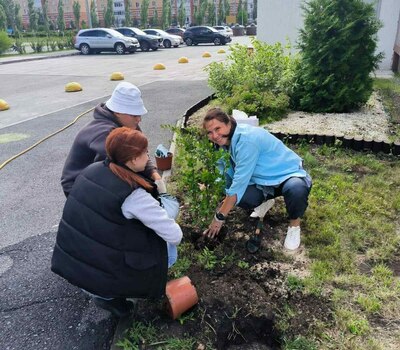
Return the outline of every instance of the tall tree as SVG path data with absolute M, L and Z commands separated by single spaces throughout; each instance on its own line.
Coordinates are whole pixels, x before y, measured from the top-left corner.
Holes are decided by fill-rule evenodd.
M 143 0 L 140 9 L 140 15 L 141 25 L 144 29 L 145 28 L 147 27 L 148 19 L 148 12 L 150 0 Z
M 90 13 L 92 25 L 93 28 L 99 27 L 99 21 L 97 13 L 95 1 L 93 0 L 92 0 L 90 6 Z
M 42 8 L 43 24 L 46 31 L 50 30 L 49 29 L 49 25 L 48 10 L 48 1 L 46 0 L 42 0 Z
M 377 19 L 373 5 L 366 3 L 362 0 L 310 0 L 304 6 L 304 28 L 300 31 L 299 44 L 301 51 L 301 60 L 294 101 L 300 109 L 315 112 L 346 112 L 356 109 L 367 101 L 372 91 L 372 79 L 371 74 L 382 57 L 381 53 L 376 54 L 377 42 L 377 33 L 381 25 Z
M 218 12 L 218 22 L 219 24 L 226 23 L 226 17 L 229 15 L 230 11 L 230 6 L 228 0 L 221 0 L 219 1 Z
M 132 26 L 131 8 L 131 0 L 126 0 L 124 1 L 125 7 L 125 26 Z
M 163 0 L 162 4 L 162 8 L 161 25 L 163 29 L 169 27 L 170 23 L 171 15 L 170 17 L 171 10 L 170 1 L 168 0 Z
M 73 6 L 73 12 L 75 20 L 76 25 L 79 30 L 80 22 L 81 6 L 79 2 L 78 1 L 74 1 Z
M 186 13 L 184 5 L 184 2 L 185 1 L 181 0 L 178 12 L 178 17 L 177 19 L 178 23 L 181 27 L 185 25 L 186 21 Z
M 208 3 L 208 7 L 207 22 L 208 22 L 207 24 L 211 26 L 216 25 L 216 7 L 214 1 L 215 0 L 212 0 L 212 1 Z
M 14 3 L 14 16 L 15 30 L 16 32 L 22 30 L 22 18 L 20 14 L 20 6 L 17 2 L 15 5 Z
M 2 4 L 0 2 L 0 31 L 8 29 L 7 28 L 7 18 L 6 13 L 4 9 Z
M 59 31 L 64 32 L 65 28 L 64 14 L 64 10 L 63 1 L 61 0 L 59 0 L 58 5 L 58 13 L 57 22 L 58 30 L 61 30 Z
M 253 7 L 253 19 L 256 20 L 257 18 L 257 0 L 254 0 Z
M 31 31 L 36 31 L 38 28 L 38 14 L 36 9 L 34 5 L 34 0 L 28 0 L 28 11 L 29 23 L 29 27 Z
M 105 27 L 111 27 L 114 23 L 114 9 L 113 0 L 107 0 L 107 6 L 104 12 L 104 19 Z
M 247 2 L 246 1 L 242 2 L 242 0 L 239 0 L 238 6 L 237 15 L 236 21 L 242 25 L 246 25 L 248 21 L 247 4 Z
M 159 25 L 158 21 L 159 23 L 158 13 L 157 9 L 154 9 L 152 21 L 151 25 L 153 26 L 151 27 L 158 27 Z

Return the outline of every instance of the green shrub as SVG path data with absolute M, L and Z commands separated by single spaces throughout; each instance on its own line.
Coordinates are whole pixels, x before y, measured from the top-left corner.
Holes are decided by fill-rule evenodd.
M 8 36 L 8 34 L 4 31 L 0 31 L 0 54 L 8 50 L 12 45 L 12 41 Z
M 253 39 L 254 52 L 249 54 L 247 46 L 241 45 L 235 45 L 231 46 L 231 54 L 229 55 L 226 63 L 221 63 L 213 62 L 206 69 L 209 74 L 209 85 L 215 90 L 217 98 L 227 107 L 229 113 L 233 109 L 240 109 L 251 115 L 255 114 L 262 118 L 264 116 L 275 119 L 285 113 L 289 105 L 289 98 L 293 89 L 293 80 L 295 76 L 297 59 L 286 53 L 290 47 L 285 47 L 278 43 L 271 45 Z
M 191 222 L 200 229 L 205 229 L 213 216 L 215 209 L 222 198 L 225 186 L 225 182 L 223 177 L 215 165 L 219 162 L 226 168 L 228 153 L 221 150 L 216 151 L 212 145 L 199 128 L 193 127 L 184 129 L 176 128 L 172 128 L 177 134 L 176 142 L 179 152 L 175 161 L 179 170 L 176 176 L 178 190 L 184 197 L 188 205 L 188 210 L 192 220 Z
M 317 112 L 346 112 L 356 109 L 367 101 L 372 91 L 372 80 L 370 74 L 377 66 L 383 54 L 375 54 L 377 43 L 377 32 L 381 25 L 376 18 L 373 6 L 361 0 L 312 0 L 305 3 L 303 8 L 305 12 L 304 29 L 300 30 L 299 45 L 301 52 L 301 63 L 297 72 L 297 87 L 293 97 L 293 105 L 302 110 Z

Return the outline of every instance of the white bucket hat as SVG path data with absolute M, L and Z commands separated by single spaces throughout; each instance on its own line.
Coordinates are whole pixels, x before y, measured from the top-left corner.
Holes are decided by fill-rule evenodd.
M 107 108 L 114 112 L 140 116 L 146 114 L 147 110 L 144 106 L 140 90 L 134 85 L 128 82 L 120 82 L 114 90 L 110 99 L 106 103 Z

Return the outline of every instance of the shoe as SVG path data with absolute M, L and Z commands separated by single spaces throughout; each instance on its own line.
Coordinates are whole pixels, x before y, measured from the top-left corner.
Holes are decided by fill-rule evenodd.
M 299 248 L 300 244 L 300 226 L 296 226 L 292 227 L 289 227 L 287 233 L 284 244 L 284 247 L 289 250 L 295 250 Z
M 264 218 L 267 212 L 271 209 L 275 202 L 275 200 L 273 199 L 271 199 L 264 202 L 260 205 L 258 207 L 254 208 L 254 210 L 250 215 L 251 218 Z
M 121 318 L 129 315 L 133 312 L 134 308 L 134 303 L 130 302 L 123 298 L 117 298 L 109 300 L 102 299 L 100 298 L 94 297 L 93 299 L 96 306 L 97 306 L 112 313 L 115 317 Z
M 259 249 L 261 245 L 261 238 L 260 234 L 258 234 L 250 237 L 250 238 L 246 243 L 246 248 L 249 253 L 256 253 Z

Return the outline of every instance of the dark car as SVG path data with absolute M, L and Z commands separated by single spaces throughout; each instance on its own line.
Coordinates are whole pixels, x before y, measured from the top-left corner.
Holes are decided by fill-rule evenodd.
M 224 35 L 219 32 L 215 29 L 211 27 L 207 26 L 195 26 L 187 29 L 184 33 L 183 39 L 185 43 L 189 46 L 194 45 L 201 43 L 213 43 L 216 45 L 224 45 L 232 40 L 228 35 Z
M 116 30 L 125 36 L 130 37 L 136 38 L 139 42 L 141 50 L 143 51 L 147 51 L 151 50 L 155 51 L 161 46 L 163 39 L 157 36 L 147 34 L 141 30 L 137 28 L 131 27 L 120 27 L 122 28 L 117 28 Z
M 169 28 L 165 30 L 167 33 L 180 36 L 183 38 L 183 33 L 184 35 L 185 30 L 181 28 Z

